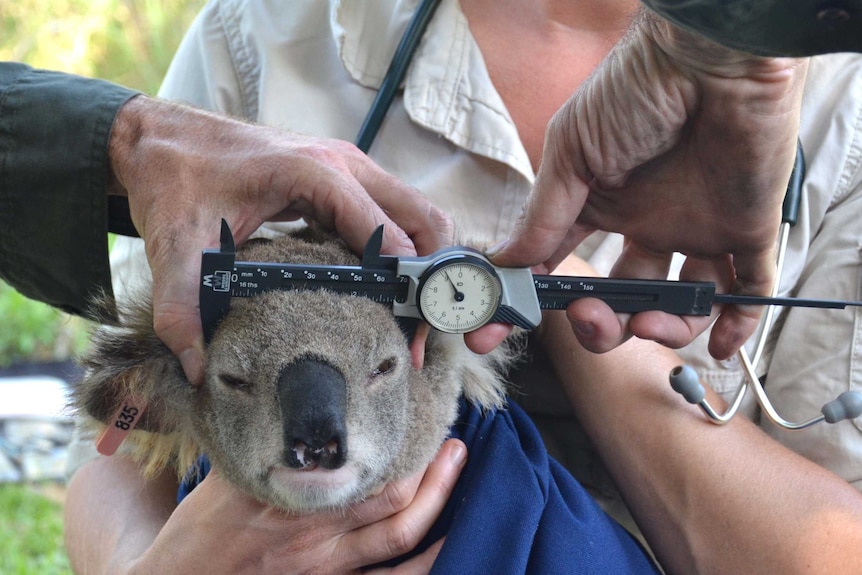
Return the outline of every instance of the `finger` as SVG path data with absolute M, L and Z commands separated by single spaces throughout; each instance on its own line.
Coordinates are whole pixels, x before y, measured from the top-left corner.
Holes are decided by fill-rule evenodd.
M 291 204 L 291 210 L 303 214 L 330 229 L 334 229 L 355 253 L 362 253 L 370 237 L 379 226 L 384 225 L 382 252 L 409 256 L 417 253 L 413 242 L 404 230 L 394 222 L 370 196 L 364 187 L 351 176 L 338 171 L 333 168 L 325 168 L 326 174 L 309 182 L 301 182 L 297 187 L 302 195 Z
M 464 340 L 468 348 L 475 353 L 480 354 L 485 354 L 491 351 L 512 333 L 513 328 L 510 324 L 492 323 L 481 327 L 477 330 L 464 334 Z
M 629 321 L 628 326 L 629 332 L 639 338 L 651 340 L 673 349 L 678 349 L 689 344 L 701 333 L 709 327 L 713 317 L 691 316 L 679 316 L 657 311 L 648 311 L 634 314 Z
M 425 254 L 452 245 L 454 236 L 454 227 L 449 216 L 430 202 L 421 192 L 381 169 L 375 165 L 358 168 L 355 173 L 358 180 L 368 192 L 370 196 L 385 212 L 411 239 L 418 253 Z
M 655 312 L 659 315 L 653 315 L 614 313 L 610 306 L 596 299 L 589 298 L 575 302 L 568 307 L 567 314 L 576 337 L 585 348 L 595 353 L 605 353 L 627 341 L 632 334 L 631 323 L 637 324 L 646 322 L 648 326 L 654 320 L 671 320 L 677 317 Z M 611 270 L 610 277 L 656 279 L 666 279 L 672 255 L 647 249 L 634 242 L 627 240 L 617 261 Z
M 625 327 L 627 323 L 627 316 L 623 314 L 617 314 L 604 302 L 595 298 L 583 298 L 575 301 L 567 307 L 566 314 L 572 325 L 573 333 L 584 348 L 594 353 L 604 353 L 611 350 L 625 342 L 630 337 Z
M 247 205 L 242 212 L 249 221 L 247 227 L 250 234 L 260 223 L 259 217 L 266 219 L 278 215 L 300 214 L 336 231 L 354 252 L 362 253 L 368 240 L 378 226 L 384 225 L 383 248 L 389 254 L 416 255 L 415 246 L 407 233 L 396 224 L 372 198 L 362 181 L 364 172 L 380 170 L 364 154 L 347 142 L 335 140 L 315 141 L 294 154 L 292 169 L 275 174 L 262 185 L 267 191 L 269 212 L 262 215 L 259 210 L 251 210 Z M 386 183 L 406 187 L 393 178 Z
M 628 337 L 626 326 L 628 316 L 623 314 L 617 314 L 604 302 L 596 298 L 584 298 L 573 302 L 567 308 L 566 313 L 576 337 L 584 348 L 595 353 L 605 353 L 623 343 Z M 554 270 L 553 275 L 588 276 L 593 277 L 598 275 L 597 271 L 585 261 L 575 255 L 570 255 Z
M 291 212 L 303 212 L 312 216 L 315 220 L 335 229 L 355 253 L 362 253 L 369 239 L 378 226 L 383 225 L 384 230 L 381 253 L 412 256 L 429 253 L 451 244 L 454 235 L 452 222 L 446 214 L 431 204 L 425 196 L 379 169 L 370 170 L 366 167 L 359 175 L 360 180 L 349 179 L 343 174 L 331 174 L 329 180 L 318 183 L 318 188 L 305 187 L 302 201 L 291 205 Z
M 449 218 L 429 201 L 421 192 L 385 171 L 354 146 L 344 149 L 349 171 L 366 192 L 368 197 L 375 202 L 411 241 L 411 248 L 415 246 L 418 253 L 428 253 L 452 244 L 453 227 Z
M 362 571 L 366 575 L 423 575 L 429 573 L 445 541 L 445 537 L 434 543 L 422 553 L 404 562 L 393 568 L 384 568 Z
M 727 359 L 736 353 L 754 332 L 758 325 L 763 312 L 763 306 L 745 305 L 731 305 L 725 306 L 715 323 L 711 333 L 708 348 L 710 355 L 719 360 Z
M 672 253 L 652 250 L 634 241 L 626 239 L 622 251 L 610 272 L 609 277 L 626 278 L 657 279 L 667 279 L 673 255 Z
M 717 359 L 726 359 L 735 353 L 756 330 L 764 311 L 764 306 L 740 305 L 724 306 L 710 334 L 709 353 Z M 736 273 L 732 293 L 739 295 L 769 296 L 772 292 L 776 271 L 774 255 L 770 250 L 747 257 L 736 257 L 733 261 Z M 717 282 L 717 292 L 730 291 L 725 283 Z
M 424 367 L 425 350 L 427 339 L 430 333 L 431 327 L 427 322 L 420 321 L 414 332 L 413 337 L 409 344 L 413 369 L 420 370 Z
M 579 142 L 567 140 L 561 132 L 570 133 L 577 129 L 567 125 L 565 131 L 560 127 L 571 120 L 566 112 L 567 106 L 558 113 L 549 125 L 543 152 L 543 157 L 532 192 L 527 199 L 525 207 L 508 240 L 489 251 L 489 256 L 496 265 L 511 267 L 531 267 L 542 263 L 546 274 L 566 257 L 589 232 L 575 224 L 589 192 L 588 184 L 578 177 L 571 160 L 580 156 Z
M 214 232 L 210 240 L 196 239 L 195 234 L 184 237 L 176 234 L 156 235 L 146 238 L 147 252 L 153 276 L 153 320 L 155 333 L 180 360 L 187 378 L 194 385 L 200 384 L 203 379 L 203 363 L 204 343 L 199 309 L 198 288 L 201 262 L 200 255 L 202 248 L 217 245 L 217 236 Z
M 426 471 L 414 496 L 407 506 L 399 509 L 399 500 L 392 504 L 384 504 L 373 512 L 371 516 L 379 516 L 380 510 L 396 511 L 391 516 L 345 534 L 339 543 L 348 568 L 356 568 L 398 557 L 414 548 L 422 539 L 437 519 L 449 499 L 466 460 L 466 446 L 459 440 L 451 439 L 446 441 Z M 382 494 L 372 499 L 387 499 L 387 488 Z M 360 515 L 368 514 L 368 510 L 357 509 Z M 380 504 L 369 501 L 359 506 Z
M 678 348 L 686 346 L 709 327 L 722 310 L 721 306 L 714 306 L 709 316 L 676 316 L 659 312 L 644 312 L 633 317 L 629 324 L 632 333 L 644 339 L 650 339 L 672 348 Z M 688 256 L 680 271 L 680 279 L 684 281 L 701 281 L 714 282 L 720 292 L 728 287 L 734 271 L 728 257 L 702 259 Z

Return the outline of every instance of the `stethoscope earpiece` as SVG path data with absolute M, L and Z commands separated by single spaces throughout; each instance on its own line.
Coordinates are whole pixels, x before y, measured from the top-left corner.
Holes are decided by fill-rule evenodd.
M 700 382 L 696 371 L 690 366 L 686 365 L 678 366 L 671 370 L 669 379 L 672 389 L 680 394 L 691 404 L 699 404 L 705 400 L 705 390 L 703 386 Z
M 835 423 L 842 420 L 849 419 L 853 419 L 862 415 L 862 393 L 855 391 L 845 391 L 835 399 L 825 404 L 821 409 L 824 419 L 827 423 Z
M 753 367 L 744 349 L 739 352 L 746 372 L 745 379 L 737 391 L 731 407 L 722 414 L 717 413 L 705 397 L 705 389 L 698 376 L 695 369 L 687 365 L 677 366 L 670 371 L 669 379 L 672 389 L 684 397 L 689 403 L 698 405 L 712 422 L 720 425 L 728 422 L 735 414 L 748 387 L 753 387 L 759 405 L 770 421 L 781 427 L 790 430 L 801 430 L 823 421 L 831 424 L 862 416 L 862 393 L 854 390 L 843 392 L 835 399 L 823 405 L 820 416 L 801 423 L 793 423 L 786 420 L 778 414 L 765 392 L 761 383 L 754 375 Z

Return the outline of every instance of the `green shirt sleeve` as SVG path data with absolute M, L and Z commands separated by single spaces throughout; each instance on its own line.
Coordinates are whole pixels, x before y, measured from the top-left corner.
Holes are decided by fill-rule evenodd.
M 793 56 L 800 57 L 833 52 L 862 52 L 862 0 L 642 0 L 643 4 L 664 17 L 682 27 L 699 33 L 727 47 L 765 56 Z
M 113 122 L 120 107 L 137 92 L 103 81 L 36 69 L 18 63 L 0 62 L 0 277 L 26 296 L 79 315 L 85 315 L 91 296 L 101 291 L 112 294 L 107 249 L 107 226 L 108 141 Z

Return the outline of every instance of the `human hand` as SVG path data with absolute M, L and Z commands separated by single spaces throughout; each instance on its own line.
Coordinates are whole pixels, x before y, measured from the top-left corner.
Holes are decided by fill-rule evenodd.
M 656 311 L 644 312 L 635 315 L 609 312 L 608 305 L 600 299 L 585 297 L 573 301 L 565 310 L 577 340 L 590 342 L 595 348 L 591 349 L 582 343 L 580 345 L 592 352 L 601 353 L 615 349 L 627 340 L 632 334 L 628 329 L 629 322 L 639 321 L 648 329 L 666 322 L 668 331 L 675 329 L 683 333 L 687 333 L 689 317 L 677 316 Z M 726 293 L 732 288 L 733 269 L 729 259 L 720 260 L 708 261 L 692 257 L 687 263 L 687 274 L 699 281 L 715 283 L 716 293 Z M 598 277 L 598 272 L 589 264 L 577 256 L 571 254 L 553 270 L 552 275 L 571 276 Z M 714 305 L 710 315 L 699 319 L 708 323 L 717 320 L 719 309 Z M 692 332 L 692 339 L 698 334 Z M 600 324 L 600 329 L 594 328 Z
M 543 157 L 534 190 L 510 239 L 492 257 L 499 266 L 537 266 L 540 273 L 547 273 L 596 228 L 625 234 L 626 245 L 610 276 L 665 279 L 674 250 L 688 255 L 680 279 L 703 280 L 735 273 L 734 294 L 768 295 L 775 276 L 774 247 L 780 220 L 780 208 L 795 156 L 801 97 L 807 61 L 760 58 L 726 49 L 645 12 L 590 79 L 554 116 L 547 129 Z M 680 317 L 651 312 L 616 317 L 604 304 L 583 316 L 570 309 L 580 343 L 594 352 L 608 351 L 632 334 L 674 347 L 683 346 L 708 327 L 712 318 Z M 713 329 L 709 349 L 716 358 L 730 357 L 755 329 L 762 309 L 758 306 L 725 306 Z
M 228 220 L 237 242 L 242 242 L 265 221 L 307 217 L 336 230 L 355 251 L 360 252 L 377 226 L 384 223 L 383 251 L 406 255 L 429 252 L 451 243 L 452 228 L 448 218 L 418 192 L 382 170 L 349 142 L 314 138 L 250 124 L 165 101 L 138 96 L 120 109 L 111 136 L 109 151 L 117 193 L 128 195 L 132 221 L 146 244 L 146 252 L 153 275 L 154 328 L 159 337 L 178 356 L 191 383 L 200 383 L 202 376 L 203 339 L 198 307 L 198 289 L 201 250 L 218 246 L 221 218 Z
M 192 573 L 203 569 L 211 575 L 314 573 L 360 573 L 363 567 L 399 557 L 414 548 L 429 530 L 446 504 L 466 459 L 466 448 L 460 440 L 451 439 L 445 443 L 425 472 L 388 485 L 378 494 L 345 510 L 307 514 L 288 514 L 261 503 L 237 490 L 214 470 L 177 507 L 152 544 L 132 565 L 129 573 Z M 442 539 L 416 557 L 392 569 L 377 569 L 374 573 L 412 574 L 428 572 L 442 545 Z

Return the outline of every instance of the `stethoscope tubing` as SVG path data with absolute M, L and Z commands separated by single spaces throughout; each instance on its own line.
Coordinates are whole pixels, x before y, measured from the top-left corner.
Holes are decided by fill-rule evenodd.
M 377 135 L 384 119 L 401 84 L 414 54 L 435 11 L 441 0 L 423 0 L 422 4 L 418 7 L 402 37 L 375 98 L 361 126 L 354 144 L 367 155 Z
M 777 306 L 769 305 L 766 309 L 760 323 L 753 354 L 750 358 L 745 346 L 736 353 L 743 370 L 743 376 L 727 409 L 722 413 L 717 412 L 706 399 L 704 390 L 693 370 L 685 365 L 671 371 L 671 385 L 689 401 L 698 405 L 712 423 L 719 425 L 727 424 L 737 413 L 749 387 L 753 390 L 757 402 L 765 416 L 779 427 L 789 430 L 802 430 L 824 421 L 831 423 L 859 416 L 862 412 L 862 395 L 854 391 L 846 392 L 824 406 L 820 415 L 803 422 L 791 422 L 781 416 L 769 398 L 757 374 L 757 367 L 763 355 Z M 776 261 L 776 280 L 771 291 L 771 297 L 777 297 L 784 267 L 791 228 L 797 222 L 805 173 L 805 162 L 802 147 L 799 142 L 795 162 L 783 204 L 782 222 L 779 231 Z

